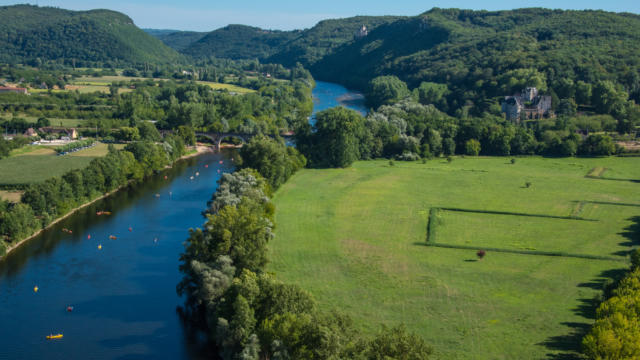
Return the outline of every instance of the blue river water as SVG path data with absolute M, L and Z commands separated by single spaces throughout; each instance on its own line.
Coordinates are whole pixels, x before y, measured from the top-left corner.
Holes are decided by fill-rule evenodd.
M 357 111 L 366 116 L 367 110 L 363 94 L 349 90 L 338 84 L 320 81 L 316 81 L 316 86 L 313 91 L 313 96 L 314 106 L 313 113 L 337 106 L 343 106 Z
M 211 153 L 178 162 L 173 168 L 84 208 L 25 243 L 0 261 L 0 359 L 210 359 L 216 356 L 199 334 L 183 324 L 177 310 L 184 302 L 174 291 L 182 276 L 178 270 L 180 254 L 189 229 L 201 226 L 204 220 L 201 214 L 214 191 L 222 173 L 233 171 L 232 155 L 226 152 L 215 154 Z M 343 105 L 366 113 L 361 96 L 335 84 L 319 82 L 314 92 L 315 111 L 334 106 Z M 63 333 L 62 339 L 47 340 L 45 335 Z M 100 211 L 110 211 L 112 215 L 96 215 Z M 64 228 L 71 230 L 71 234 L 63 232 Z

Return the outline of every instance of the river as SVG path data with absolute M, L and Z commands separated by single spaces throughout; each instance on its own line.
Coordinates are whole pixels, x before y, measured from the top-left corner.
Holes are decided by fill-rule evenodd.
M 313 91 L 313 97 L 314 105 L 313 114 L 319 111 L 325 110 L 332 107 L 339 106 L 343 106 L 357 111 L 363 115 L 366 115 L 367 111 L 365 104 L 365 99 L 362 93 L 349 90 L 338 84 L 320 81 L 316 81 L 316 86 Z
M 233 165 L 228 152 L 208 154 L 178 162 L 173 168 L 84 208 L 16 249 L 0 261 L 0 359 L 199 359 L 212 358 L 211 349 L 203 345 L 202 339 L 185 328 L 176 310 L 184 301 L 176 295 L 175 287 L 181 278 L 178 259 L 188 234 L 187 229 L 201 226 L 204 220 L 201 215 L 217 186 L 221 173 L 233 171 Z M 366 112 L 361 96 L 335 84 L 318 81 L 314 93 L 314 112 L 341 104 L 361 112 Z M 44 336 L 59 333 L 65 335 L 62 339 L 46 340 Z M 95 215 L 100 210 L 111 211 L 111 215 Z M 72 234 L 62 232 L 63 228 L 71 229 Z

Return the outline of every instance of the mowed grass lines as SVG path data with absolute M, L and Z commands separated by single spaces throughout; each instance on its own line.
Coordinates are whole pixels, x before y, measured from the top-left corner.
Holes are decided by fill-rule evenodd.
M 446 213 L 437 235 L 437 242 L 489 243 L 512 248 L 531 247 L 580 253 L 623 257 L 630 242 L 626 230 L 632 223 L 631 218 L 640 214 L 640 207 L 579 203 L 586 201 L 640 203 L 639 184 L 584 178 L 590 169 L 598 166 L 614 169 L 627 177 L 640 178 L 640 159 L 626 158 L 572 159 L 519 158 L 515 165 L 504 158 L 455 158 L 452 163 L 435 159 L 424 164 L 397 162 L 391 167 L 387 161 L 358 162 L 348 169 L 302 170 L 275 194 L 277 237 L 271 242 L 270 269 L 283 281 L 297 283 L 312 293 L 324 309 L 338 309 L 351 315 L 361 329 L 372 334 L 380 325 L 404 323 L 432 344 L 439 359 L 539 359 L 574 353 L 579 348 L 580 330 L 590 326 L 593 299 L 599 295 L 602 281 L 629 265 L 618 261 L 489 252 L 483 260 L 477 261 L 475 251 L 424 246 L 429 209 L 442 207 L 568 216 L 578 212 L 582 218 L 595 218 L 596 222 L 467 213 Z
M 534 252 L 552 252 L 591 256 L 600 256 L 619 257 L 624 260 L 629 249 L 620 242 L 617 234 L 609 231 L 613 227 L 624 227 L 628 210 L 618 206 L 610 206 L 590 204 L 585 204 L 581 213 L 590 213 L 603 220 L 593 221 L 588 221 L 534 217 L 451 211 L 439 211 L 436 229 L 436 243 L 448 245 L 469 246 L 479 249 L 488 248 L 511 250 L 521 250 Z M 608 252 L 604 252 L 602 243 L 608 244 Z M 600 221 L 614 222 L 603 226 Z

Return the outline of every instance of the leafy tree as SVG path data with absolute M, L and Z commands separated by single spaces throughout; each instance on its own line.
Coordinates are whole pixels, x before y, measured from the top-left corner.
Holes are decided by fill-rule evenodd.
M 558 115 L 571 116 L 575 115 L 577 111 L 577 105 L 573 99 L 568 99 L 564 98 L 566 99 L 561 99 L 559 104 L 557 110 Z
M 579 104 L 591 104 L 592 94 L 593 89 L 592 85 L 583 81 L 578 81 L 576 84 L 576 102 Z
M 124 141 L 136 141 L 140 139 L 140 136 L 139 129 L 134 127 L 121 127 L 117 133 L 116 136 L 119 140 Z
M 242 166 L 255 169 L 266 179 L 274 190 L 278 189 L 280 185 L 287 181 L 289 177 L 299 169 L 306 165 L 306 158 L 294 148 L 286 146 L 283 142 L 275 140 L 265 136 L 255 136 L 246 144 L 242 148 L 240 152 L 242 159 Z
M 466 142 L 465 147 L 465 153 L 468 155 L 474 156 L 478 156 L 480 152 L 481 149 L 480 144 L 476 139 L 471 139 Z
M 447 111 L 446 96 L 450 93 L 447 84 L 441 84 L 429 82 L 422 82 L 419 87 L 415 90 L 417 94 L 417 98 L 420 103 L 425 105 L 430 104 L 434 105 L 443 111 Z
M 593 89 L 592 102 L 598 112 L 606 114 L 610 114 L 617 116 L 624 114 L 625 106 L 628 98 L 628 94 L 625 91 L 617 89 L 615 84 L 610 81 L 600 81 L 595 85 Z
M 597 134 L 593 134 L 588 136 L 582 144 L 580 149 L 580 153 L 585 155 L 598 156 L 607 156 L 612 155 L 615 151 L 615 145 L 611 137 L 607 135 Z
M 154 124 L 148 121 L 142 121 L 138 123 L 137 128 L 139 132 L 140 139 L 148 141 L 156 142 L 162 139 L 161 135 L 157 129 Z
M 33 234 L 36 230 L 40 228 L 41 224 L 35 216 L 33 211 L 29 205 L 20 203 L 4 211 L 0 211 L 0 234 L 7 236 L 10 242 L 21 240 Z
M 300 150 L 314 167 L 347 167 L 357 160 L 361 158 L 361 139 L 365 137 L 366 130 L 364 126 L 365 122 L 363 117 L 355 111 L 341 107 L 336 107 L 317 113 L 313 132 L 307 131 L 296 132 L 298 145 Z
M 36 123 L 36 128 L 41 128 L 51 126 L 51 124 L 50 120 L 44 117 L 39 117 Z
M 443 147 L 443 154 L 447 156 L 450 156 L 455 154 L 456 145 L 454 140 L 451 138 L 446 138 L 442 141 Z
M 379 105 L 391 104 L 395 103 L 411 95 L 407 85 L 396 76 L 379 76 L 370 81 L 366 95 L 367 104 L 371 107 L 377 108 Z
M 180 125 L 176 130 L 176 134 L 181 137 L 184 141 L 184 143 L 191 146 L 195 146 L 196 144 L 196 138 L 194 129 L 188 126 Z
M 391 328 L 383 327 L 382 331 L 374 338 L 365 344 L 360 346 L 359 354 L 354 357 L 360 359 L 383 360 L 389 359 L 408 360 L 427 360 L 434 351 L 424 341 L 423 339 L 415 335 L 408 333 L 405 327 L 402 325 Z

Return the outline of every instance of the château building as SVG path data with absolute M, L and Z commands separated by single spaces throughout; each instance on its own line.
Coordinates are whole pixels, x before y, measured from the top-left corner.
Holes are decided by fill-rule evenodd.
M 520 94 L 515 94 L 512 96 L 507 96 L 506 95 L 501 105 L 503 114 L 504 112 L 507 120 L 518 122 L 522 119 L 537 119 L 555 117 L 552 108 L 552 103 L 551 96 L 539 95 L 536 87 L 528 87 L 523 89 Z
M 368 30 L 366 26 L 365 25 L 361 25 L 363 26 L 355 33 L 355 37 L 358 38 L 362 38 L 367 36 L 368 34 Z

